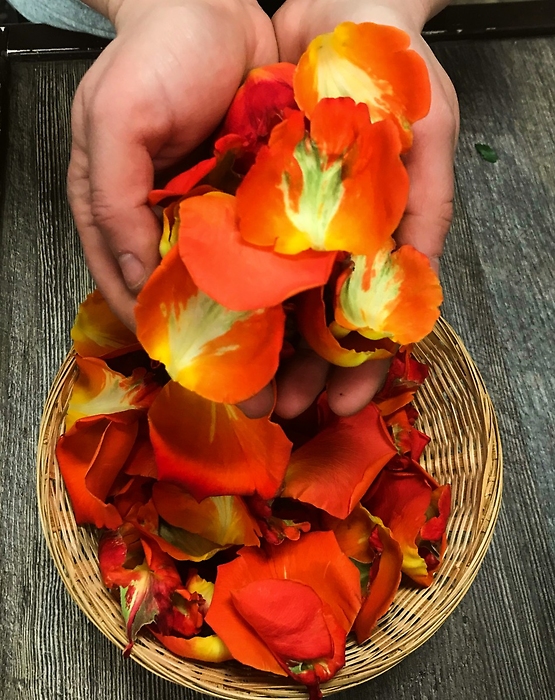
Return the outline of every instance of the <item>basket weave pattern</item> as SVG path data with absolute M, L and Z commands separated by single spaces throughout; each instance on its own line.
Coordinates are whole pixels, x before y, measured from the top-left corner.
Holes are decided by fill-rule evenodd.
M 401 587 L 388 613 L 383 617 L 369 640 L 363 646 L 348 640 L 345 668 L 321 688 L 325 695 L 355 686 L 386 671 L 427 640 L 442 624 L 464 596 L 476 575 L 490 543 L 500 506 L 502 486 L 502 459 L 497 423 L 491 402 L 479 373 L 460 340 L 446 322 L 440 319 L 432 333 L 416 347 L 415 358 L 430 365 L 430 376 L 417 394 L 415 404 L 420 414 L 418 427 L 433 437 L 420 462 L 439 482 L 452 484 L 452 511 L 447 528 L 448 546 L 444 561 L 431 587 L 427 589 Z M 55 457 L 56 440 L 63 431 L 65 413 L 77 371 L 74 356 L 71 352 L 58 372 L 45 405 L 38 446 L 38 499 L 42 526 L 50 551 L 64 583 L 73 599 L 94 624 L 115 644 L 123 649 L 127 642 L 120 608 L 103 585 L 98 564 L 97 533 L 94 528 L 77 526 Z M 135 644 L 131 656 L 146 668 L 170 681 L 223 698 L 304 698 L 304 689 L 283 679 L 249 669 L 233 662 L 214 666 L 177 657 L 146 635 L 141 635 Z

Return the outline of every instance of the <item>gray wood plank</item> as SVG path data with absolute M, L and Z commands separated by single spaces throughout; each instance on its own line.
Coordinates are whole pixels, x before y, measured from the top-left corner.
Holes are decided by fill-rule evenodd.
M 344 700 L 384 699 L 463 700 L 478 698 L 547 700 L 555 696 L 555 675 L 553 667 L 555 613 L 552 586 L 555 535 L 554 374 L 555 148 L 555 43 L 554 39 L 440 45 L 435 48 L 454 80 L 461 102 L 462 126 L 457 165 L 456 215 L 442 270 L 446 296 L 444 314 L 460 333 L 484 375 L 498 412 L 505 452 L 506 478 L 503 510 L 491 550 L 468 596 L 433 638 L 396 668 L 367 685 L 341 694 Z M 11 80 L 8 147 L 3 159 L 5 180 L 0 216 L 0 377 L 2 392 L 0 495 L 0 697 L 6 700 L 155 698 L 162 700 L 203 697 L 157 678 L 122 656 L 81 614 L 62 587 L 42 539 L 35 501 L 35 446 L 42 405 L 50 383 L 69 345 L 69 330 L 77 305 L 91 286 L 65 199 L 64 189 L 69 143 L 69 104 L 86 62 L 13 63 Z M 473 147 L 476 142 L 489 142 L 500 153 L 495 166 L 481 160 Z

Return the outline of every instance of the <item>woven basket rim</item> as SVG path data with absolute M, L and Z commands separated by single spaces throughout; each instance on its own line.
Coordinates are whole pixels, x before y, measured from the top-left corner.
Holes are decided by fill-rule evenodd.
M 421 418 L 425 432 L 431 431 L 432 441 L 424 456 L 423 465 L 434 473 L 434 469 L 448 467 L 455 481 L 453 512 L 448 528 L 450 542 L 440 571 L 430 589 L 402 589 L 397 595 L 391 610 L 382 618 L 369 641 L 362 645 L 348 642 L 346 667 L 321 689 L 325 695 L 344 690 L 384 673 L 429 639 L 459 604 L 475 578 L 491 541 L 501 502 L 502 486 L 502 452 L 497 419 L 482 377 L 460 338 L 444 319 L 439 319 L 433 332 L 414 349 L 417 359 L 437 358 L 431 365 L 431 377 L 417 395 L 417 407 L 428 406 Z M 37 462 L 37 495 L 42 528 L 49 550 L 64 584 L 73 600 L 104 635 L 122 650 L 126 644 L 125 628 L 117 605 L 103 586 L 94 552 L 95 528 L 76 526 L 54 454 L 55 442 L 61 431 L 70 391 L 76 374 L 75 353 L 71 350 L 57 373 L 45 403 L 39 434 Z M 235 662 L 214 665 L 178 658 L 150 637 L 139 637 L 130 657 L 161 678 L 222 698 L 299 698 L 304 696 L 303 689 L 282 678 L 248 669 Z M 457 425 L 454 416 L 447 432 L 444 423 L 431 423 L 450 407 L 458 411 L 456 418 L 469 425 Z M 472 508 L 457 502 L 458 492 L 471 499 Z M 439 439 L 443 433 L 450 436 L 449 445 Z M 470 474 L 460 474 L 461 463 Z

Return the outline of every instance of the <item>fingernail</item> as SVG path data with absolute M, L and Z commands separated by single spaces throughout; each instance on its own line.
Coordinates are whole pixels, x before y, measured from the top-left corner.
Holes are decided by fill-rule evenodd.
M 132 291 L 138 291 L 143 285 L 145 281 L 145 268 L 141 261 L 131 253 L 126 253 L 119 256 L 118 261 L 123 276 L 128 288 Z

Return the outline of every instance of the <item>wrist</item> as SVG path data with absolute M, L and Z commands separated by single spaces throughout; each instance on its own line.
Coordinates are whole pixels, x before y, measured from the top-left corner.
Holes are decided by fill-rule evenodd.
M 374 3 L 368 3 L 364 8 L 365 16 L 373 15 L 371 20 L 380 23 L 390 23 L 411 33 L 420 33 L 428 20 L 449 4 L 450 0 L 378 0 Z
M 173 7 L 196 5 L 200 4 L 235 15 L 239 12 L 243 12 L 254 7 L 259 8 L 257 0 L 198 0 L 192 3 L 187 0 L 81 0 L 87 5 L 108 18 L 118 31 L 125 25 L 152 10 Z

